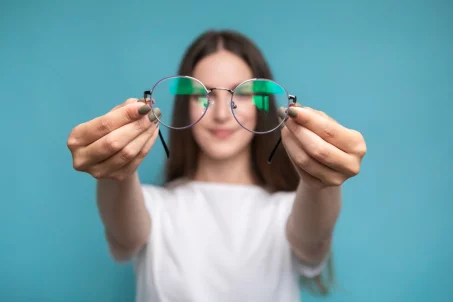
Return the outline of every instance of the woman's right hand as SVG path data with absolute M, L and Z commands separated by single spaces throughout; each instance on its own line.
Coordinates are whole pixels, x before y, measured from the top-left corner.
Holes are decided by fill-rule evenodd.
M 143 102 L 138 102 L 138 99 L 129 99 L 124 103 L 117 106 L 104 115 L 87 122 L 77 125 L 71 132 L 67 141 L 67 145 L 72 154 L 74 170 L 82 171 L 90 174 L 97 179 L 110 179 L 123 180 L 132 175 L 136 170 L 153 145 L 158 134 L 158 125 L 157 120 L 150 107 Z M 154 110 L 160 117 L 160 110 L 156 108 Z

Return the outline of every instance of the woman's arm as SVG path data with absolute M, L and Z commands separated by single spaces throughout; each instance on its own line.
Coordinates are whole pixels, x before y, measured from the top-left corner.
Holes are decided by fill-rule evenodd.
M 341 187 L 329 187 L 321 189 L 317 189 L 309 187 L 301 180 L 298 187 L 293 207 L 288 219 L 286 231 L 289 242 L 295 254 L 302 261 L 310 265 L 317 265 L 323 261 L 330 250 L 332 234 L 341 208 Z
M 358 132 L 343 126 L 324 113 L 307 107 L 289 107 L 288 112 L 288 118 L 282 131 L 282 141 L 292 162 L 300 177 L 299 183 L 294 204 L 288 219 L 286 230 L 288 239 L 296 255 L 304 262 L 315 265 L 320 263 L 330 249 L 332 235 L 341 207 L 341 185 L 348 179 L 357 175 L 361 167 L 361 162 L 366 153 L 366 146 L 363 136 Z M 286 117 L 284 110 L 280 112 L 282 120 Z
M 113 257 L 116 261 L 127 261 L 137 253 L 147 242 L 150 230 L 151 223 L 151 219 L 145 207 L 143 194 L 137 172 L 136 171 L 133 175 L 121 181 L 117 180 L 101 179 L 97 181 L 97 202 L 100 215 L 105 227 L 105 231 L 111 253 Z
M 117 106 L 107 113 L 91 120 L 80 124 L 73 128 L 67 140 L 67 145 L 72 155 L 74 169 L 88 173 L 97 179 L 97 203 L 111 252 L 114 258 L 119 261 L 129 260 L 147 241 L 151 223 L 144 204 L 144 197 L 136 170 L 153 145 L 158 134 L 158 126 L 154 114 L 149 106 L 144 104 L 136 99 L 132 98 Z

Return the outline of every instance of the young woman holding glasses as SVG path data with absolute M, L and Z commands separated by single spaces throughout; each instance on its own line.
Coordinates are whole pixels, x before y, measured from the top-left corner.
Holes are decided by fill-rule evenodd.
M 208 31 L 196 39 L 183 56 L 177 76 L 164 78 L 146 91 L 143 99 L 130 99 L 101 116 L 77 126 L 70 133 L 67 143 L 73 157 L 73 168 L 90 174 L 97 179 L 97 198 L 99 210 L 112 256 L 117 261 L 134 261 L 137 277 L 137 301 L 300 301 L 300 279 L 314 280 L 323 293 L 327 292 L 322 273 L 329 269 L 332 235 L 341 207 L 341 185 L 348 179 L 358 174 L 367 147 L 360 132 L 344 127 L 324 113 L 298 104 L 296 96 L 289 94 L 282 85 L 272 80 L 272 74 L 259 49 L 250 40 L 239 33 L 230 31 Z M 165 187 L 141 184 L 136 169 L 159 137 L 167 154 Z M 165 142 L 159 131 L 160 126 L 170 128 L 169 141 Z

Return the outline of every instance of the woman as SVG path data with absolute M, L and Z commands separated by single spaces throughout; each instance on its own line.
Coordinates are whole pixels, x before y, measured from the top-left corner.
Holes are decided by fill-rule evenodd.
M 267 134 L 256 134 L 246 130 L 232 115 L 231 91 L 240 83 L 252 78 L 272 78 L 271 72 L 260 51 L 251 41 L 239 33 L 230 31 L 209 31 L 198 37 L 188 49 L 180 65 L 179 74 L 194 77 L 207 87 L 222 87 L 227 89 L 209 90 L 209 104 L 204 104 L 203 116 L 193 127 L 170 131 L 169 154 L 166 169 L 166 185 L 162 187 L 141 184 L 136 169 L 154 144 L 159 133 L 159 124 L 168 113 L 160 111 L 157 104 L 130 99 L 103 115 L 74 128 L 67 141 L 72 154 L 74 169 L 88 173 L 97 179 L 97 201 L 111 253 L 117 261 L 135 260 L 137 275 L 137 301 L 300 301 L 299 277 L 318 280 L 329 258 L 333 230 L 341 207 L 341 185 L 347 179 L 358 174 L 366 146 L 361 133 L 343 127 L 323 112 L 300 106 L 279 110 L 285 120 L 283 127 Z M 173 121 L 195 123 L 199 117 L 199 109 L 190 101 L 174 106 Z M 261 115 L 250 109 L 244 127 L 255 128 L 264 123 Z M 273 156 L 271 164 L 266 163 L 269 152 L 281 135 L 282 143 Z M 277 119 L 277 110 L 270 110 L 271 118 Z

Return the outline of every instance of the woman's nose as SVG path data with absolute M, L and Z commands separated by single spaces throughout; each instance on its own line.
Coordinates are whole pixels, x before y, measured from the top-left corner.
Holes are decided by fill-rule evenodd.
M 230 106 L 231 98 L 231 93 L 227 91 L 215 91 L 211 94 L 210 99 L 212 102 L 211 108 L 214 119 L 218 121 L 222 121 L 230 119 L 232 117 L 231 112 Z

